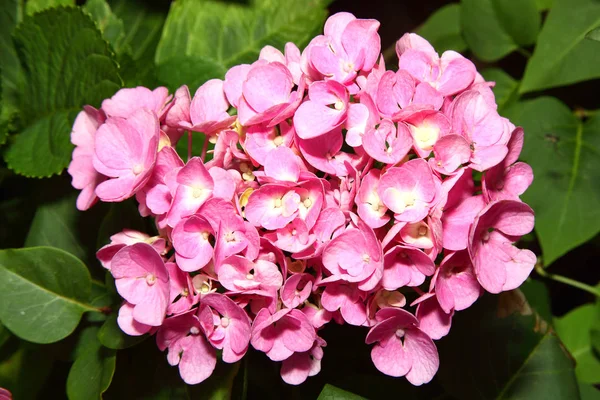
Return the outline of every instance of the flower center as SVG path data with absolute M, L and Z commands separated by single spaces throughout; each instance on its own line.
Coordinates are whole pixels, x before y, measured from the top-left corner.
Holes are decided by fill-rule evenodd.
M 133 168 L 133 172 L 135 175 L 139 175 L 142 171 L 143 173 L 144 168 L 142 164 L 136 164 Z
M 362 259 L 365 263 L 369 263 L 370 261 L 370 257 L 367 253 L 363 254 Z
M 274 203 L 274 207 L 276 208 L 280 208 L 282 205 L 282 199 L 280 198 L 276 198 L 278 199 L 275 199 Z
M 227 328 L 230 322 L 230 319 L 226 317 L 222 317 L 221 320 L 221 325 L 223 328 Z
M 419 236 L 423 236 L 427 235 L 428 231 L 428 228 L 425 226 L 420 226 L 418 230 L 418 232 Z
M 304 207 L 307 208 L 311 207 L 312 205 L 312 200 L 310 198 L 306 198 L 303 202 Z
M 194 188 L 192 194 L 193 197 L 196 198 L 200 198 L 202 196 L 202 192 L 203 192 L 202 188 Z
M 156 277 L 154 274 L 149 274 L 147 275 L 146 276 L 146 282 L 148 286 L 151 286 L 155 284 L 157 278 Z
M 340 100 L 339 100 L 335 102 L 334 107 L 335 109 L 339 111 L 343 109 L 344 107 L 344 103 Z
M 283 144 L 284 140 L 282 136 L 278 136 L 274 138 L 273 142 L 275 145 L 276 146 L 281 146 Z
M 399 338 L 400 338 L 404 337 L 405 333 L 406 332 L 402 329 L 397 329 L 395 333 L 395 335 Z
M 209 236 L 209 232 L 205 232 L 207 231 L 203 232 L 202 233 L 202 237 L 204 240 L 208 240 Z
M 200 331 L 196 326 L 192 326 L 189 331 L 191 335 L 195 336 L 199 334 L 200 332 Z

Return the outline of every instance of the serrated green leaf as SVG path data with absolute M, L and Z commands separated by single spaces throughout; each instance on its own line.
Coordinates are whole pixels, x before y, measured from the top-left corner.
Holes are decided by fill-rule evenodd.
M 485 80 L 495 82 L 495 85 L 492 90 L 493 90 L 498 107 L 498 111 L 501 113 L 504 108 L 518 99 L 518 92 L 519 82 L 502 70 L 497 68 L 491 68 L 480 71 Z
M 55 342 L 71 334 L 78 324 L 84 312 L 95 310 L 89 303 L 91 281 L 89 272 L 83 263 L 72 255 L 61 250 L 49 247 L 37 247 L 24 249 L 9 249 L 0 251 L 0 321 L 17 336 L 35 343 L 50 343 Z
M 26 0 L 25 8 L 27 15 L 31 15 L 51 8 L 55 8 L 61 6 L 75 6 L 75 0 Z
M 597 206 L 600 202 L 600 157 L 600 117 L 592 117 L 584 125 L 574 116 L 569 108 L 558 100 L 550 97 L 542 97 L 538 99 L 516 103 L 504 111 L 504 115 L 517 125 L 523 126 L 525 134 L 525 142 L 521 159 L 532 166 L 535 176 L 533 183 L 522 197 L 524 201 L 531 205 L 536 215 L 536 232 L 541 244 L 544 263 L 547 266 L 572 249 L 586 242 L 600 232 L 600 210 Z
M 117 316 L 118 310 L 115 309 L 103 324 L 98 333 L 98 340 L 106 347 L 112 349 L 123 349 L 128 348 L 140 343 L 149 337 L 148 335 L 134 336 L 128 335 L 121 330 L 117 323 Z
M 95 326 L 85 328 L 80 337 L 80 341 L 77 346 L 76 358 L 69 372 L 67 383 L 67 394 L 70 400 L 76 400 L 101 399 L 103 394 L 109 387 L 115 370 L 116 362 L 116 352 L 110 349 L 104 348 L 98 340 L 97 335 L 99 328 Z
M 89 13 L 92 18 L 97 24 L 103 34 L 103 36 L 111 45 L 115 52 L 120 53 L 125 36 L 125 33 L 123 21 L 115 15 L 113 13 L 110 7 L 105 0 L 88 0 L 82 9 Z
M 474 306 L 454 316 L 452 329 L 447 337 L 437 343 L 442 362 L 438 374 L 440 381 L 451 397 L 463 400 L 476 399 L 538 399 L 578 399 L 578 388 L 572 360 L 562 347 L 558 338 L 537 315 L 533 314 L 523 295 L 518 291 L 510 291 L 497 296 L 483 296 Z
M 461 53 L 467 49 L 467 45 L 462 36 L 460 21 L 460 4 L 450 4 L 436 10 L 416 32 L 429 41 L 436 50 L 440 54 L 447 50 L 453 50 Z
M 59 248 L 70 253 L 76 257 L 83 260 L 86 259 L 86 251 L 78 236 L 77 224 L 79 213 L 75 207 L 76 196 L 68 196 L 50 203 L 43 204 L 37 209 L 26 239 L 24 247 L 28 247 L 47 246 Z
M 169 13 L 155 57 L 158 69 L 158 75 L 171 89 L 188 79 L 193 79 L 193 66 L 198 65 L 201 77 L 187 83 L 193 93 L 198 85 L 209 78 L 222 78 L 227 70 L 234 65 L 254 62 L 257 58 L 261 48 L 269 44 L 282 50 L 286 42 L 290 41 L 302 48 L 321 29 L 326 15 L 324 4 L 318 0 L 297 0 L 292 2 L 284 0 L 256 0 L 247 5 L 226 3 L 217 1 L 200 1 L 185 0 L 172 3 Z
M 23 70 L 24 80 L 22 88 L 21 118 L 27 125 L 8 146 L 4 156 L 9 167 L 19 174 L 32 177 L 44 177 L 59 173 L 68 165 L 73 147 L 69 139 L 72 123 L 78 111 L 86 104 L 98 106 L 103 99 L 111 96 L 119 88 L 120 79 L 108 45 L 90 17 L 77 8 L 58 8 L 47 10 L 24 19 L 15 32 L 14 37 Z
M 556 0 L 555 4 L 549 13 L 539 36 L 535 50 L 527 65 L 520 90 L 524 93 L 570 84 L 600 77 L 600 42 L 584 39 L 587 33 L 600 26 L 600 2 L 593 0 Z
M 365 398 L 354 394 L 329 384 L 326 384 L 323 389 L 319 395 L 318 400 L 361 400 Z
M 588 304 L 577 308 L 561 318 L 556 318 L 554 322 L 555 328 L 563 343 L 575 359 L 577 364 L 576 369 L 577 378 L 582 382 L 592 384 L 600 383 L 600 358 L 594 353 L 591 343 L 591 331 L 593 323 L 600 317 L 598 310 L 594 304 Z

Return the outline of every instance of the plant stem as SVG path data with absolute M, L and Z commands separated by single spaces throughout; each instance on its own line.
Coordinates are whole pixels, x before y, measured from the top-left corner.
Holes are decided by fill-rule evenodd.
M 528 59 L 531 58 L 532 54 L 532 53 L 525 49 L 519 47 L 516 51 L 522 55 L 526 58 Z
M 192 131 L 188 131 L 188 152 L 187 161 L 189 161 L 192 156 Z
M 586 284 L 563 276 L 550 273 L 547 272 L 539 262 L 535 267 L 537 273 L 541 276 L 545 278 L 549 279 L 583 290 L 596 296 L 600 298 L 600 291 L 594 287 Z
M 202 150 L 201 155 L 201 159 L 203 163 L 205 163 L 204 162 L 208 147 L 208 137 L 205 136 L 204 138 Z

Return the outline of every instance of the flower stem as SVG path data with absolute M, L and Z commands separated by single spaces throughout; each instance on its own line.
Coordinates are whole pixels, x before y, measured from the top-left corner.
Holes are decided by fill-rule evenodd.
M 578 281 L 559 275 L 546 272 L 540 262 L 535 267 L 537 273 L 541 276 L 545 278 L 550 279 L 574 287 L 592 294 L 600 298 L 600 290 L 594 287 Z
M 208 139 L 205 135 L 203 142 L 203 145 L 201 155 L 201 159 L 204 164 L 206 153 L 207 153 L 208 145 Z
M 188 152 L 187 161 L 189 161 L 192 156 L 192 131 L 188 131 Z

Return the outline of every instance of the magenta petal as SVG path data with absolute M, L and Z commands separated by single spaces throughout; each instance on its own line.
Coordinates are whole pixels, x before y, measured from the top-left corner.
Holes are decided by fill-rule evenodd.
M 410 329 L 406 331 L 404 343 L 405 349 L 412 359 L 412 365 L 410 370 L 406 375 L 407 380 L 415 386 L 419 386 L 430 381 L 438 370 L 439 366 L 439 357 L 437 349 L 435 345 L 429 336 L 418 329 Z

